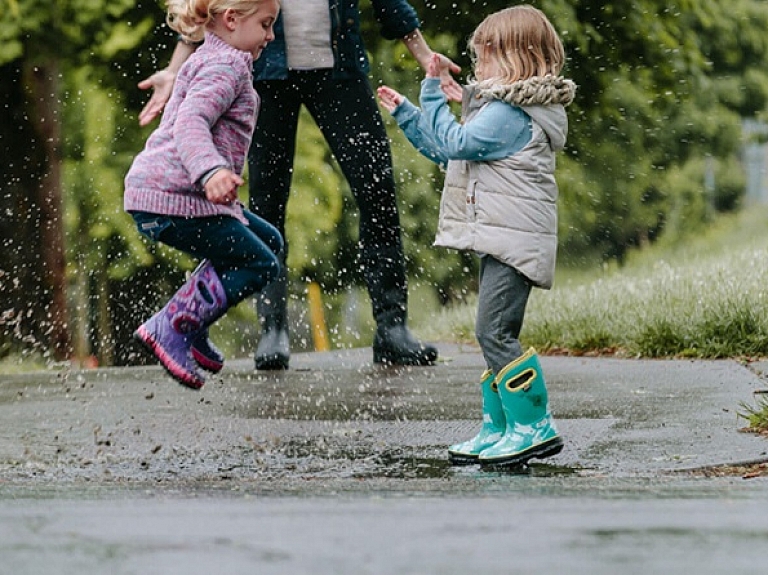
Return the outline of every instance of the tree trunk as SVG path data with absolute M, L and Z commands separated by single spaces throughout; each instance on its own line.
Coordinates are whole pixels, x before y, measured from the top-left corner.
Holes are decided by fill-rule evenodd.
M 44 293 L 50 298 L 50 306 L 44 324 L 48 347 L 56 360 L 65 360 L 72 354 L 68 322 L 66 268 L 64 252 L 64 232 L 62 214 L 61 168 L 62 164 L 59 101 L 58 97 L 59 73 L 58 63 L 52 59 L 27 69 L 26 77 L 32 100 L 31 105 L 35 118 L 34 124 L 39 138 L 38 143 L 45 151 L 46 165 L 38 187 L 33 192 L 39 212 L 39 225 L 42 255 L 41 281 Z

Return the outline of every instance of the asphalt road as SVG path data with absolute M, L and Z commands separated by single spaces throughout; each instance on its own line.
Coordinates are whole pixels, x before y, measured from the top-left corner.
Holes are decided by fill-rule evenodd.
M 759 363 L 748 367 L 733 361 L 663 361 L 542 357 L 552 408 L 567 445 L 561 454 L 520 473 L 490 473 L 475 467 L 455 468 L 447 464 L 444 447 L 475 432 L 479 402 L 477 381 L 484 365 L 476 348 L 443 345 L 440 365 L 426 368 L 384 369 L 370 364 L 370 350 L 296 355 L 288 372 L 272 374 L 255 373 L 249 360 L 233 361 L 199 393 L 183 389 L 154 367 L 74 371 L 66 369 L 0 377 L 0 574 L 137 573 L 381 574 L 520 573 L 550 568 L 567 573 L 763 573 L 768 542 L 767 481 L 760 473 L 748 476 L 732 466 L 768 461 L 768 439 L 742 431 L 747 422 L 739 414 L 767 387 Z

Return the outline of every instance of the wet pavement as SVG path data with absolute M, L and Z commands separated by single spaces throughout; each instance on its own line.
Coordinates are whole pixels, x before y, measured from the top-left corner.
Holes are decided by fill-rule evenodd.
M 0 573 L 398 573 L 511 573 L 510 564 L 525 568 L 567 567 L 573 573 L 625 573 L 673 572 L 697 566 L 700 573 L 721 573 L 728 564 L 740 573 L 763 572 L 754 550 L 768 550 L 767 478 L 719 472 L 725 466 L 768 461 L 768 439 L 742 431 L 748 422 L 740 416 L 768 387 L 759 362 L 748 367 L 736 361 L 670 361 L 599 358 L 541 357 L 552 409 L 567 446 L 559 455 L 515 473 L 487 472 L 473 466 L 459 468 L 448 465 L 444 447 L 475 434 L 480 406 L 478 379 L 485 366 L 476 346 L 440 345 L 441 361 L 434 367 L 385 368 L 371 364 L 371 349 L 294 355 L 289 372 L 254 373 L 250 359 L 232 361 L 198 393 L 181 387 L 155 367 L 43 372 L 0 377 Z

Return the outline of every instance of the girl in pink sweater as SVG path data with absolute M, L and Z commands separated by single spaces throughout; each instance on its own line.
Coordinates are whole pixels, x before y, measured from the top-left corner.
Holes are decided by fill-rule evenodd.
M 244 209 L 238 198 L 238 188 L 244 183 L 241 176 L 254 128 L 259 101 L 252 84 L 252 63 L 274 37 L 273 26 L 279 12 L 278 0 L 168 0 L 168 24 L 188 41 L 205 41 L 180 70 L 159 127 L 150 136 L 143 151 L 135 159 L 125 179 L 124 207 L 135 219 L 139 232 L 152 240 L 164 243 L 203 260 L 189 279 L 160 311 L 138 328 L 133 336 L 152 352 L 173 378 L 187 386 L 198 390 L 206 381 L 199 367 L 217 373 L 223 366 L 223 357 L 208 338 L 208 327 L 226 313 L 227 309 L 260 290 L 278 276 L 284 241 L 276 228 Z

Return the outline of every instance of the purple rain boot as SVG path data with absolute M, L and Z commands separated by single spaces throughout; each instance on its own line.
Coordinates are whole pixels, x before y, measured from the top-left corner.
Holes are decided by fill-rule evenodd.
M 192 343 L 191 349 L 193 357 L 200 367 L 212 373 L 217 373 L 222 370 L 225 359 L 223 353 L 210 341 L 208 328 L 206 326 L 200 333 Z M 202 260 L 190 277 L 192 278 L 197 277 L 208 264 L 208 260 Z
M 209 338 L 208 329 L 206 328 L 199 335 L 192 344 L 191 349 L 193 357 L 200 367 L 212 373 L 217 373 L 222 370 L 225 359 L 223 354 L 214 344 Z
M 205 262 L 187 281 L 161 310 L 136 330 L 134 337 L 153 353 L 169 374 L 180 383 L 193 389 L 199 389 L 204 385 L 205 380 L 194 359 L 191 350 L 192 344 L 209 326 L 226 312 L 227 306 L 226 296 L 220 280 L 210 262 Z

